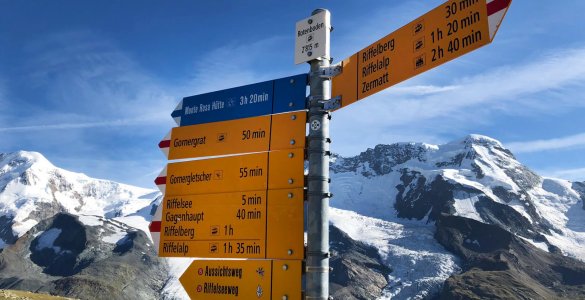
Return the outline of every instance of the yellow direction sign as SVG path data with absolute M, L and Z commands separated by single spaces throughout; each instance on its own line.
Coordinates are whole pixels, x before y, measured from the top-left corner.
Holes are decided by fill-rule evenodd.
M 164 198 L 159 208 L 160 214 L 156 214 L 150 227 L 152 232 L 155 227 L 159 235 L 158 252 L 161 257 L 247 258 L 296 259 L 302 259 L 304 243 L 303 228 L 303 206 L 304 192 L 303 188 L 290 189 L 182 196 L 169 196 Z M 161 223 L 154 226 L 155 221 Z
M 485 45 L 492 41 L 512 0 L 450 0 L 401 28 L 346 59 L 342 62 L 343 70 L 341 74 L 333 78 L 332 87 L 332 97 L 341 96 L 341 108 L 387 88 Z
M 248 118 L 173 128 L 170 133 L 158 145 L 170 160 L 176 159 L 193 158 L 208 156 L 246 153 L 301 148 L 305 147 L 306 110 L 288 113 Z
M 167 196 L 203 194 L 258 190 L 291 188 L 304 187 L 304 149 L 285 150 L 242 155 L 182 162 L 168 164 L 155 181 L 161 192 Z
M 301 299 L 301 288 L 302 262 L 298 260 L 194 260 L 179 279 L 190 298 L 196 300 L 233 299 L 262 299 L 266 300 L 295 299 Z

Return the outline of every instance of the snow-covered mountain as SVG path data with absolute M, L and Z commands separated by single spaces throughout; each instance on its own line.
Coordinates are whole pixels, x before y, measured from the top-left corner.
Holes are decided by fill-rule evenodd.
M 340 299 L 370 299 L 378 293 L 381 299 L 464 299 L 477 297 L 477 293 L 491 293 L 502 299 L 514 299 L 515 295 L 524 293 L 535 299 L 557 298 L 576 299 L 585 297 L 585 184 L 541 177 L 518 162 L 510 151 L 497 141 L 485 136 L 472 135 L 444 145 L 405 143 L 377 146 L 354 157 L 333 156 L 331 166 L 331 188 L 333 195 L 330 213 L 332 228 L 332 293 Z M 165 278 L 162 283 L 147 275 L 149 282 L 139 289 L 145 299 L 152 295 L 152 287 L 158 287 L 158 298 L 183 300 L 186 296 L 177 280 L 192 259 L 159 259 L 153 251 L 147 228 L 161 195 L 155 191 L 92 178 L 55 167 L 40 154 L 32 152 L 0 154 L 0 240 L 4 250 L 0 255 L 0 286 L 54 292 L 48 286 L 70 289 L 106 268 L 116 269 L 125 263 L 134 266 L 122 273 L 113 270 L 110 276 L 126 276 L 125 280 L 149 269 Z M 76 291 L 67 290 L 63 295 L 76 295 L 91 292 L 89 284 Z M 78 236 L 83 231 L 84 248 L 67 237 Z M 129 288 L 111 283 L 113 292 Z M 502 278 L 523 278 L 518 282 Z M 539 292 L 533 296 L 528 290 Z
M 0 154 L 0 225 L 9 224 L 13 232 L 1 232 L 0 237 L 0 246 L 7 244 L 13 244 L 15 240 L 29 230 L 41 220 L 51 217 L 58 212 L 66 212 L 81 216 L 100 216 L 107 219 L 119 218 L 123 222 L 127 222 L 131 226 L 139 226 L 146 230 L 142 222 L 132 222 L 133 217 L 141 218 L 150 221 L 150 206 L 160 198 L 160 193 L 152 190 L 135 187 L 106 180 L 93 179 L 85 175 L 68 171 L 54 166 L 41 153 L 21 151 L 12 153 Z
M 161 292 L 170 277 L 168 263 L 156 255 L 147 229 L 153 209 L 160 201 L 160 192 L 103 180 L 93 179 L 81 174 L 70 172 L 56 167 L 39 153 L 21 151 L 13 153 L 0 154 L 0 264 L 0 287 L 44 292 L 85 299 L 160 299 Z
M 444 281 L 449 277 L 469 268 L 469 258 L 454 249 L 456 245 L 448 245 L 456 240 L 441 239 L 437 235 L 449 222 L 443 220 L 447 216 L 457 217 L 468 226 L 481 226 L 467 220 L 495 226 L 513 234 L 515 243 L 537 248 L 550 253 L 585 261 L 585 190 L 582 183 L 574 183 L 564 180 L 541 177 L 522 165 L 500 142 L 485 136 L 471 135 L 463 139 L 442 145 L 433 145 L 418 143 L 401 143 L 389 145 L 379 145 L 354 157 L 347 158 L 335 156 L 331 165 L 332 193 L 332 223 L 348 233 L 350 237 L 378 247 L 383 258 L 394 271 L 389 274 L 389 284 L 384 291 L 383 299 L 423 298 L 439 292 Z M 480 252 L 485 251 L 490 239 L 483 239 L 481 244 L 478 238 L 465 238 L 462 242 L 464 247 Z

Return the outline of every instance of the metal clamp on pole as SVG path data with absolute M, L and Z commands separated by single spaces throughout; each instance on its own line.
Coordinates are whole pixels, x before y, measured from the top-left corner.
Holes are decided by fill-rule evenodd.
M 307 267 L 305 271 L 307 273 L 315 272 L 316 273 L 329 273 L 329 268 L 313 267 Z M 327 257 L 329 256 L 325 256 L 323 257 Z
M 310 76 L 318 76 L 322 78 L 325 78 L 330 79 L 342 73 L 343 69 L 342 63 L 340 61 L 339 63 L 326 67 L 320 67 L 318 71 L 312 72 L 311 71 Z
M 329 258 L 331 257 L 331 253 L 329 252 L 314 252 L 308 251 L 306 255 L 309 256 L 324 257 Z M 331 268 L 327 268 L 328 270 Z
M 341 96 L 337 96 L 333 98 L 332 98 L 324 103 L 324 109 L 329 110 L 335 110 L 341 108 L 342 104 L 342 98 Z
M 329 181 L 329 177 L 321 176 L 312 176 L 310 175 L 307 177 L 309 181 L 316 180 L 325 181 Z
M 323 105 L 323 108 L 327 111 L 335 110 L 341 108 L 342 104 L 342 98 L 341 96 L 337 96 L 333 98 L 327 99 L 326 99 L 322 96 L 308 96 L 307 100 L 309 104 L 314 101 L 318 102 L 319 104 Z M 331 119 L 330 113 L 329 115 L 329 119 Z

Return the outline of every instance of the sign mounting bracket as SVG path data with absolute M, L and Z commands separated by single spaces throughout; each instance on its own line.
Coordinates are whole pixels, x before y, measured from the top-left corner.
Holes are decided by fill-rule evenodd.
M 336 76 L 340 74 L 343 70 L 342 62 L 337 62 L 339 63 L 326 67 L 320 67 L 318 71 L 316 72 L 312 72 L 311 71 L 310 76 L 317 76 L 321 78 L 329 78 L 329 79 Z

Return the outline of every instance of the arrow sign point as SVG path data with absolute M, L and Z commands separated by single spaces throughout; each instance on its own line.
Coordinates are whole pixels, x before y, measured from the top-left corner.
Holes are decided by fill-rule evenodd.
M 158 145 L 160 149 L 165 155 L 168 159 L 169 155 L 169 151 L 171 136 L 171 132 L 173 131 L 169 131 L 167 135 L 164 137 L 162 141 L 160 141 Z
M 154 221 L 154 220 L 150 223 L 149 228 L 150 232 L 160 233 L 162 224 L 161 221 Z
M 166 186 L 166 182 L 167 168 L 165 167 L 161 172 L 158 177 L 154 181 L 157 186 L 163 195 L 165 194 Z
M 157 208 L 156 212 L 155 213 L 149 226 L 150 235 L 153 242 L 154 248 L 154 249 L 158 255 L 159 254 L 160 234 L 161 230 L 162 212 L 162 208 L 163 202 L 161 202 Z
M 181 124 L 181 118 L 183 107 L 183 100 L 181 100 L 178 104 L 174 110 L 171 114 L 171 115 L 179 127 Z
M 487 0 L 487 9 L 489 28 L 490 35 L 490 39 L 493 40 L 498 29 L 511 3 L 511 0 Z

